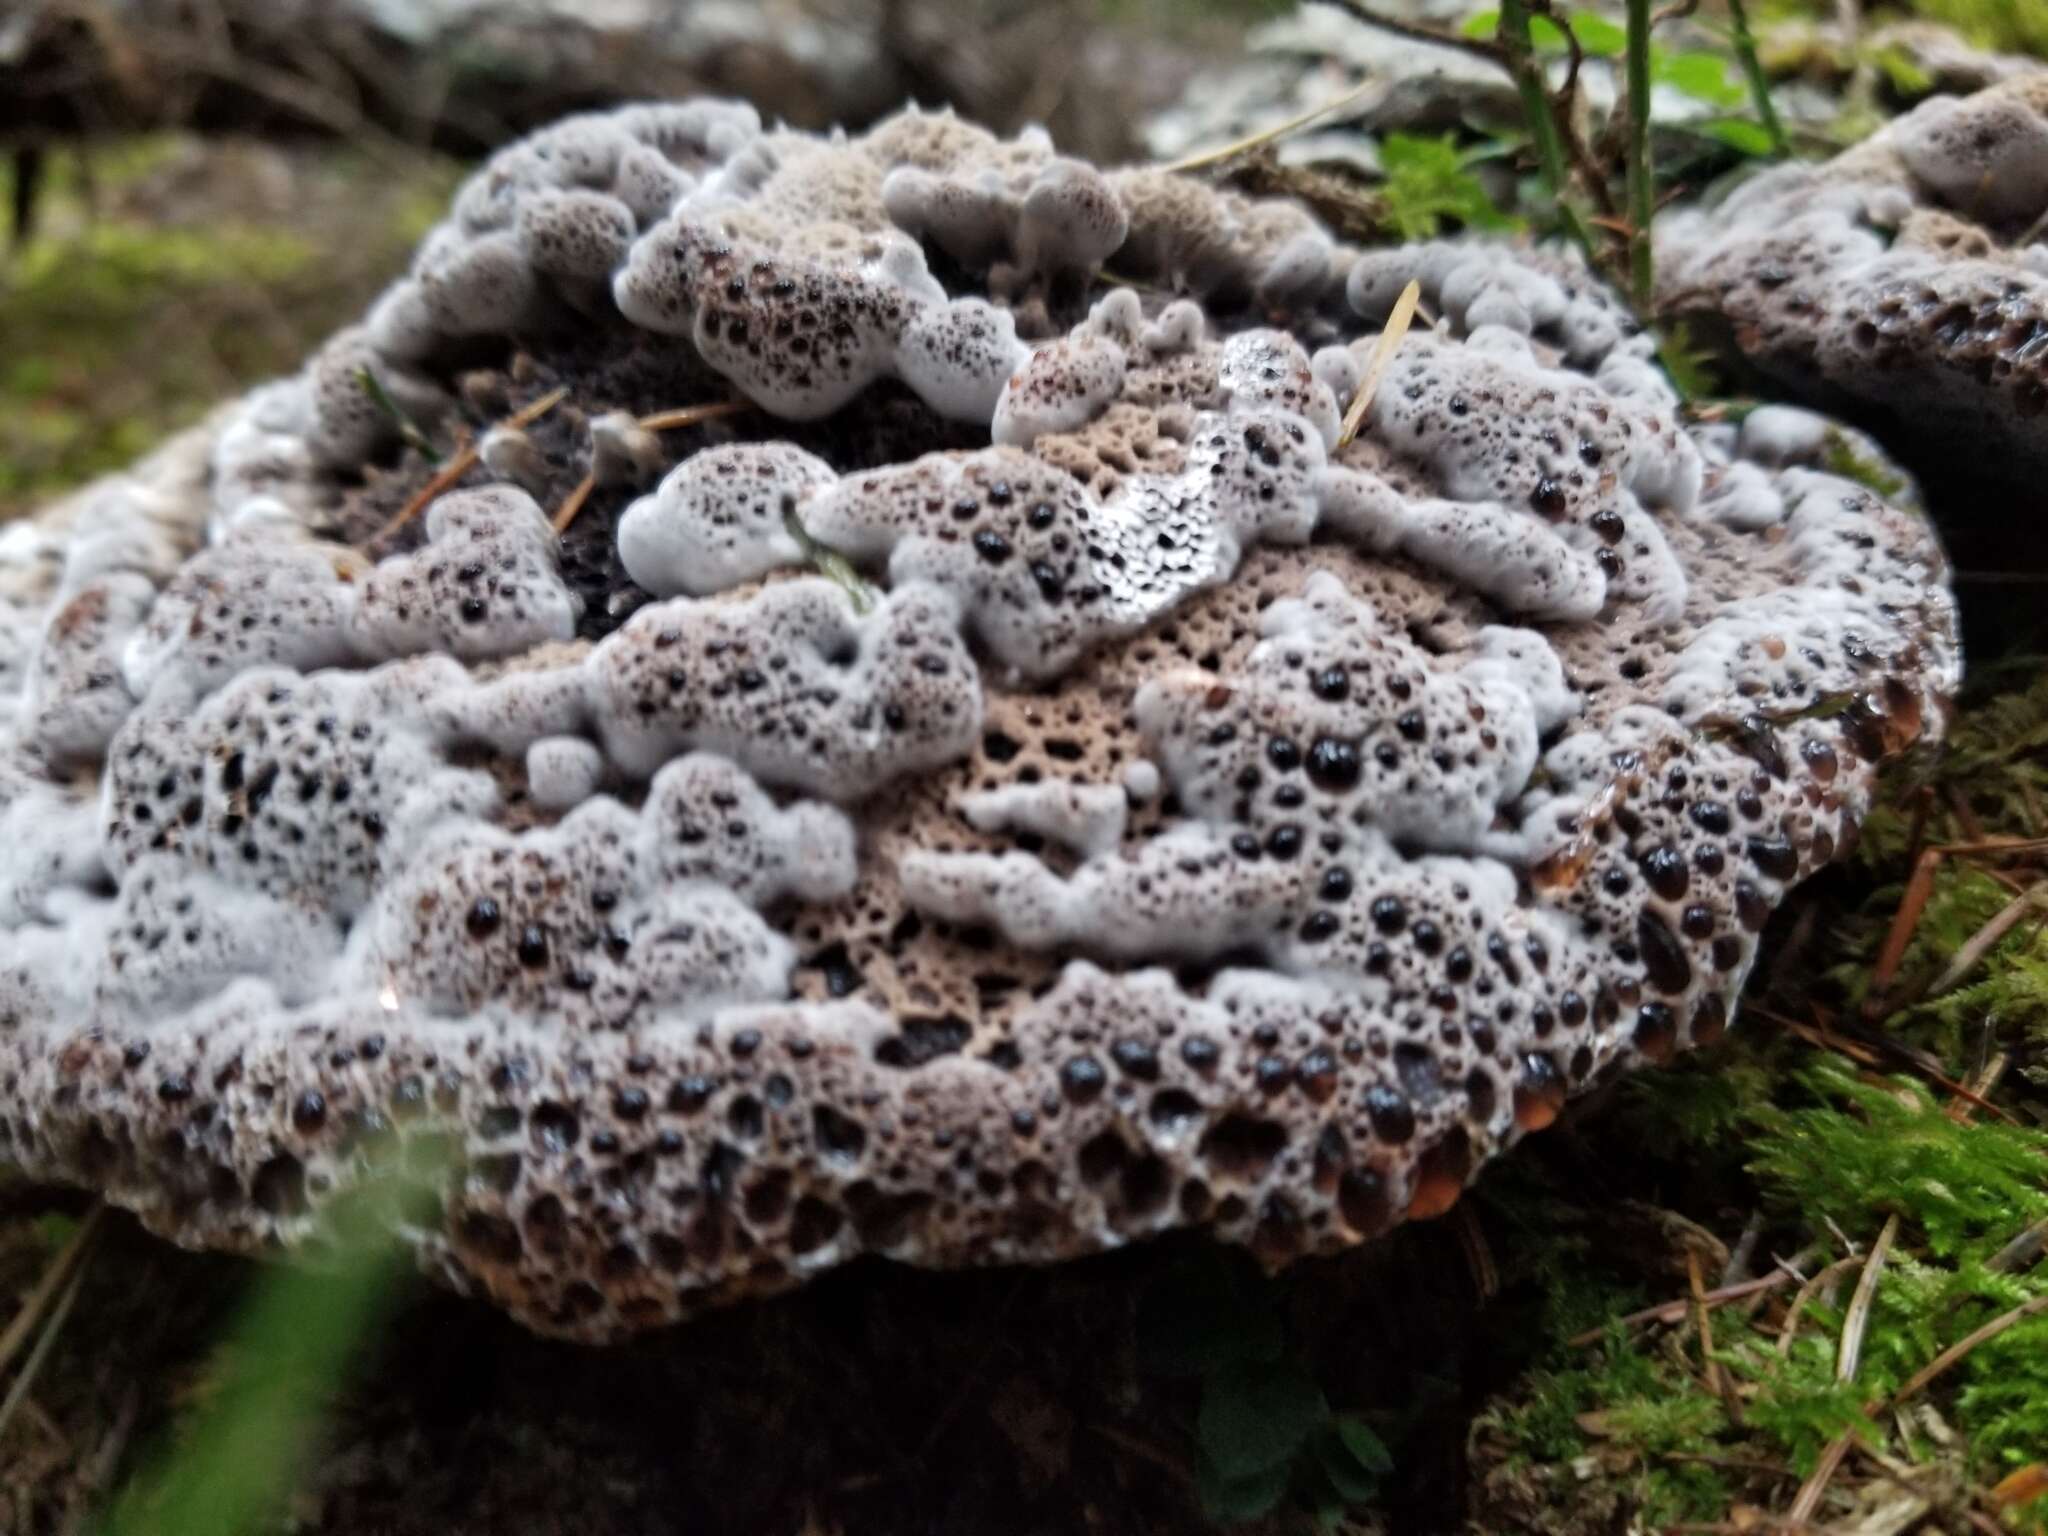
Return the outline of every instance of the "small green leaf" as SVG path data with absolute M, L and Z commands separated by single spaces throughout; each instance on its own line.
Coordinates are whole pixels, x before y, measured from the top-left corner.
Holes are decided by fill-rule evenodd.
M 802 524 L 795 509 L 794 500 L 789 500 L 784 509 L 785 527 L 815 569 L 844 590 L 856 614 L 865 614 L 873 609 L 876 599 L 873 591 L 845 556 L 814 539 Z
M 1932 76 L 1915 60 L 1900 47 L 1885 46 L 1868 51 L 1869 61 L 1885 76 L 1888 82 L 1899 95 L 1911 99 L 1926 95 L 1933 90 L 1935 82 Z
M 1584 53 L 1597 57 L 1619 57 L 1626 53 L 1627 34 L 1624 28 L 1596 12 L 1582 11 L 1571 15 L 1570 26 Z
M 1767 156 L 1773 153 L 1774 147 L 1770 134 L 1760 124 L 1744 119 L 1729 118 L 1716 120 L 1700 125 L 1700 132 L 1743 154 L 1751 156 Z
M 1491 40 L 1498 32 L 1499 14 L 1496 9 L 1473 14 L 1459 29 L 1461 35 L 1468 38 L 1483 40 Z
M 1673 322 L 1659 331 L 1658 357 L 1683 400 L 1698 400 L 1710 398 L 1722 393 L 1722 386 L 1713 369 L 1711 355 L 1683 322 Z
M 1381 163 L 1385 180 L 1381 190 L 1388 212 L 1388 221 L 1405 240 L 1434 237 L 1447 217 L 1469 228 L 1495 230 L 1518 228 L 1518 222 L 1494 206 L 1485 188 L 1469 168 L 1471 160 L 1452 135 L 1429 137 L 1394 133 L 1387 136 L 1381 143 Z
M 1694 51 L 1653 58 L 1653 73 L 1659 81 L 1688 96 L 1713 105 L 1728 106 L 1744 100 L 1744 91 L 1729 79 L 1725 61 L 1719 55 Z
M 1204 1512 L 1213 1521 L 1220 1524 L 1236 1524 L 1256 1519 L 1270 1512 L 1286 1493 L 1291 1470 L 1285 1463 L 1244 1476 L 1227 1477 L 1206 1457 L 1199 1457 L 1197 1468 L 1197 1493 Z
M 1376 1476 L 1383 1476 L 1392 1471 L 1395 1463 L 1382 1438 L 1358 1415 L 1346 1413 L 1335 1418 L 1335 1429 L 1344 1446 L 1361 1466 Z
M 366 366 L 356 369 L 356 382 L 381 413 L 389 419 L 402 440 L 417 451 L 431 464 L 439 464 L 442 457 L 424 431 L 406 414 L 373 371 Z
M 1534 14 L 1530 19 L 1531 40 L 1536 51 L 1544 53 L 1564 53 L 1569 49 L 1565 31 L 1549 18 Z
M 1196 1428 L 1198 1446 L 1226 1479 L 1240 1479 L 1290 1461 L 1329 1414 L 1319 1386 L 1299 1361 L 1284 1358 L 1272 1362 L 1238 1365 L 1219 1372 L 1205 1382 Z
M 1317 1438 L 1316 1452 L 1319 1468 L 1331 1486 L 1346 1503 L 1364 1503 L 1377 1497 L 1379 1490 L 1378 1479 L 1361 1468 L 1338 1434 L 1333 1431 Z

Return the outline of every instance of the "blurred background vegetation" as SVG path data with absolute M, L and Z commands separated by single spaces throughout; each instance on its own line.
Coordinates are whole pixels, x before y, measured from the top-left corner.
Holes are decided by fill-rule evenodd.
M 1239 61 L 1247 29 L 1294 10 L 1291 0 L 977 0 L 965 6 L 768 3 L 747 28 L 707 24 L 628 64 L 618 57 L 646 16 L 720 8 L 628 4 L 628 25 L 547 54 L 524 29 L 429 32 L 373 44 L 337 25 L 326 40 L 349 64 L 282 43 L 262 21 L 270 6 L 222 4 L 143 0 L 105 10 L 37 0 L 0 7 L 0 177 L 17 224 L 0 264 L 0 517 L 17 514 L 56 491 L 121 464 L 244 386 L 294 368 L 313 344 L 352 317 L 398 271 L 466 166 L 488 147 L 558 112 L 655 91 L 739 90 L 798 125 L 861 120 L 909 98 L 947 102 L 1001 129 L 1048 120 L 1062 146 L 1103 161 L 1142 157 L 1146 117 L 1170 107 L 1191 80 Z M 1477 133 L 1400 138 L 1382 165 L 1397 235 L 1495 223 L 1514 213 L 1515 188 L 1472 169 Z M 1784 83 L 1849 74 L 1840 19 L 1858 0 L 1764 0 L 1756 9 L 1768 60 Z M 1906 15 L 1940 19 L 1986 50 L 2048 50 L 2048 4 L 2041 0 L 1881 0 L 1856 22 L 1865 33 Z M 1489 10 L 1477 0 L 1408 0 L 1379 9 L 1455 23 Z M 778 56 L 775 29 L 805 10 L 837 20 L 801 35 L 806 55 Z M 388 58 L 401 79 L 432 78 L 409 95 L 360 81 Z M 1892 49 L 1865 67 L 1910 86 L 1913 63 Z M 328 3 L 312 13 L 405 13 L 409 7 Z M 275 24 L 303 45 L 301 7 L 278 7 Z M 1742 94 L 1731 62 L 1705 88 Z M 214 15 L 205 51 L 192 41 L 197 13 Z M 443 0 L 423 12 L 471 13 Z M 1868 131 L 1860 113 L 1843 131 Z

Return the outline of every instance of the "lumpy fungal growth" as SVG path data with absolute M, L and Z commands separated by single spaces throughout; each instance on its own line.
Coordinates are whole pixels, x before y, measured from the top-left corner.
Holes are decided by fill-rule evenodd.
M 1731 329 L 1741 353 L 1775 380 L 1822 403 L 1841 400 L 1882 414 L 1925 448 L 1978 474 L 2033 487 L 2048 463 L 2042 424 L 2048 401 L 2048 74 L 2033 70 L 1967 97 L 1934 96 L 1825 165 L 1788 163 L 1741 184 L 1716 207 L 1677 211 L 1658 222 L 1659 307 Z
M 764 130 L 747 108 L 699 101 L 572 119 L 492 158 L 365 322 L 192 436 L 0 540 L 9 698 L 0 745 L 0 1152 L 39 1174 L 85 1182 L 183 1242 L 251 1252 L 294 1243 L 325 1204 L 412 1142 L 454 1151 L 434 1225 L 405 1229 L 427 1269 L 548 1332 L 601 1340 L 788 1285 L 864 1252 L 932 1266 L 1059 1259 L 1195 1226 L 1277 1264 L 1444 1211 L 1487 1158 L 1554 1118 L 1569 1093 L 1723 1032 L 1772 906 L 1851 839 L 1881 760 L 1938 731 L 1957 662 L 1942 560 L 1923 522 L 1825 469 L 1825 425 L 1795 410 L 1691 428 L 1623 309 L 1567 257 L 1477 244 L 1352 251 L 1292 205 L 1250 202 L 1156 170 L 1107 171 L 914 110 L 850 140 Z M 1388 304 L 1413 274 L 1442 320 L 1403 341 L 1354 440 L 1338 434 Z M 476 441 L 480 462 L 446 485 L 361 385 L 364 371 L 432 438 Z M 1993 144 L 1977 169 L 2016 210 L 2040 189 Z M 1939 188 L 1954 124 L 1899 146 Z

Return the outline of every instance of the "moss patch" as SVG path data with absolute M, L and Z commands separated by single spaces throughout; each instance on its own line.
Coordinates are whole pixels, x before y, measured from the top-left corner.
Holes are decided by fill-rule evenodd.
M 130 462 L 153 443 L 256 381 L 295 369 L 313 345 L 354 316 L 405 260 L 452 185 L 448 167 L 424 160 L 407 176 L 339 150 L 263 150 L 158 137 L 94 150 L 89 179 L 69 157 L 61 157 L 38 204 L 39 235 L 0 269 L 0 515 L 17 515 L 58 490 Z
M 1706 1224 L 1731 1243 L 1750 1225 L 1756 1248 L 1739 1278 L 1771 1277 L 1776 1256 L 1819 1283 L 1805 1289 L 1789 1278 L 1711 1309 L 1707 1349 L 1684 1280 L 1646 1288 L 1573 1229 L 1588 1215 L 1586 1183 L 1542 1156 L 1517 1164 L 1525 1187 L 1487 1193 L 1516 1231 L 1511 1286 L 1538 1286 L 1550 1299 L 1526 1371 L 1477 1418 L 1474 1439 L 1482 1528 L 1586 1530 L 1622 1508 L 1650 1527 L 1786 1510 L 1838 1436 L 1851 1447 L 1827 1483 L 1816 1519 L 1864 1516 L 1907 1484 L 1935 1521 L 1993 1514 L 2012 1529 L 2048 1530 L 2048 1508 L 2014 1475 L 2048 1458 L 2048 1276 L 2030 1240 L 2048 1213 L 2048 948 L 2039 919 L 2015 924 L 1962 983 L 1934 993 L 1958 953 L 2036 879 L 2041 850 L 1994 841 L 2041 837 L 2048 686 L 2014 668 L 1966 702 L 1945 757 L 1895 772 L 1855 862 L 1795 908 L 1772 948 L 1780 963 L 1753 984 L 1746 1028 L 1732 1043 L 1673 1071 L 1630 1080 L 1609 1113 L 1568 1133 L 1592 1160 L 1636 1158 L 1629 1188 Z M 1942 845 L 1972 849 L 1936 863 L 1923 909 L 1881 997 L 1874 978 L 1920 853 Z M 1844 1381 L 1840 1356 L 1858 1280 L 1888 1223 L 1895 1237 L 1873 1290 L 1853 1376 Z M 2037 1307 L 1965 1352 L 1924 1387 L 1919 1374 L 1983 1327 Z M 1647 1304 L 1686 1303 L 1650 1323 L 1621 1322 Z M 1991 1082 L 1979 1103 L 1954 1085 Z

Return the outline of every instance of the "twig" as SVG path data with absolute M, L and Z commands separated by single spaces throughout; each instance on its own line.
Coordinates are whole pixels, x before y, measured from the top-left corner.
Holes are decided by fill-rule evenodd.
M 1837 21 L 1843 37 L 1843 47 L 1853 54 L 1860 40 L 1861 24 L 1861 9 L 1860 0 L 1836 0 Z
M 2024 838 L 1974 835 L 1969 840 L 1937 846 L 1936 851 L 1951 856 L 1986 856 L 2048 851 L 2048 837 Z
M 722 401 L 703 405 L 671 409 L 637 418 L 636 426 L 652 431 L 673 430 L 740 413 L 753 408 L 749 401 Z M 550 521 L 557 538 L 572 524 L 595 487 L 596 478 L 594 470 L 582 478 L 567 495 Z
M 24 1402 L 57 1340 L 86 1278 L 87 1269 L 81 1262 L 73 1266 L 71 1275 L 48 1317 L 32 1349 L 4 1400 L 0 1400 L 0 1437 L 4 1437 L 6 1431 Z
M 1730 1425 L 1739 1428 L 1742 1423 L 1741 1405 L 1733 1381 L 1715 1358 L 1710 1312 L 1696 1248 L 1687 1251 L 1687 1263 L 1695 1328 L 1699 1336 L 1702 1361 L 1709 1387 L 1722 1399 Z
M 1463 1202 L 1453 1209 L 1452 1223 L 1465 1254 L 1477 1297 L 1482 1303 L 1491 1300 L 1500 1290 L 1500 1276 L 1482 1227 L 1471 1202 Z
M 189 73 L 188 86 L 217 81 L 254 96 L 340 138 L 387 168 L 405 170 L 417 164 L 417 152 L 363 114 L 360 103 L 292 70 L 224 48 L 193 42 L 187 21 L 181 28 L 151 28 L 138 44 L 138 49 L 150 62 L 150 70 L 159 75 L 183 70 Z
M 1860 1355 L 1878 1283 L 1899 1226 L 1899 1219 L 1895 1213 L 1888 1217 L 1864 1264 L 1863 1270 L 1844 1320 L 1838 1349 L 1836 1373 L 1838 1381 L 1845 1383 L 1853 1381 L 1860 1363 Z
M 1703 1292 L 1700 1298 L 1709 1308 L 1781 1287 L 1797 1276 L 1780 1269 L 1769 1275 Z M 1615 1321 L 1624 1328 L 1651 1322 L 1679 1322 L 1695 1302 L 1688 1297 L 1651 1306 L 1623 1316 Z M 1612 1323 L 1581 1332 L 1568 1340 L 1569 1347 L 1583 1348 L 1597 1343 L 1605 1337 Z
M 1806 1024 L 1756 1003 L 1747 1004 L 1748 1015 L 1763 1019 L 1788 1030 L 1817 1049 L 1830 1050 L 1862 1066 L 1875 1068 L 1888 1060 L 1899 1063 L 1952 1097 L 2007 1123 L 2015 1123 L 2015 1117 L 1962 1082 L 1945 1074 L 1920 1052 L 1898 1040 L 1881 1035 L 1874 1037 L 1848 1034 L 1839 1029 Z
M 1552 22 L 1564 36 L 1568 49 L 1567 77 L 1556 91 L 1547 93 L 1547 103 L 1555 128 L 1582 186 L 1593 201 L 1598 215 L 1588 221 L 1598 225 L 1614 218 L 1617 212 L 1608 186 L 1609 179 L 1595 155 L 1589 151 L 1578 132 L 1574 112 L 1579 77 L 1584 63 L 1584 49 L 1568 18 L 1558 14 L 1550 0 L 1529 0 L 1532 12 Z
M 1904 1383 L 1888 1400 L 1880 1397 L 1865 1402 L 1865 1414 L 1874 1418 L 1888 1407 L 1896 1408 L 1921 1391 L 1975 1349 L 2029 1317 L 2048 1310 L 2048 1292 L 2032 1298 L 1978 1328 L 1946 1350 Z M 1812 1515 L 1827 1481 L 1849 1447 L 1852 1435 L 1845 1433 L 1829 1445 L 1789 1513 L 1792 1520 L 1805 1520 Z
M 1956 987 L 2029 912 L 2048 903 L 2048 881 L 2031 887 L 2010 902 L 1989 920 L 1958 949 L 1950 963 L 1922 996 L 1936 997 Z M 1902 999 L 1901 1006 L 1914 999 Z
M 1530 0 L 1533 12 L 1546 18 L 1556 26 L 1564 38 L 1568 49 L 1568 63 L 1566 77 L 1553 96 L 1554 100 L 1568 107 L 1574 100 L 1585 57 L 1583 47 L 1567 16 L 1560 15 L 1549 0 Z
M 2029 829 L 2037 835 L 2041 827 L 2048 822 L 2048 808 L 2044 806 L 2033 784 L 2025 779 L 2019 779 L 2016 786 L 2026 805 Z
M 42 1313 L 87 1250 L 104 1216 L 105 1205 L 96 1205 L 83 1218 L 65 1246 L 49 1264 L 0 1338 L 0 1371 L 4 1371 L 35 1327 Z
M 1340 450 L 1354 438 L 1369 408 L 1380 382 L 1411 325 L 1419 302 L 1421 289 L 1419 279 L 1411 279 L 1397 299 L 1382 331 L 1364 377 L 1344 417 L 1337 444 Z
M 2001 1051 L 1985 1059 L 1972 1077 L 1966 1094 L 1957 1096 L 1943 1109 L 1947 1116 L 1959 1125 L 1968 1124 L 1971 1108 L 1981 1107 L 1992 1111 L 2008 1121 L 2012 1118 L 1990 1104 L 1986 1096 L 2004 1073 L 2010 1061 L 2009 1053 Z
M 2014 1272 L 2031 1265 L 2048 1246 L 2048 1218 L 2044 1218 L 2024 1229 L 1986 1261 L 1986 1269 L 1993 1272 Z
M 584 475 L 567 495 L 551 520 L 553 530 L 557 537 L 561 536 L 573 522 L 595 487 L 596 477 L 594 471 Z
M 1863 1265 L 1863 1271 L 1845 1316 L 1838 1347 L 1836 1376 L 1844 1385 L 1854 1380 L 1878 1282 L 1900 1222 L 1896 1213 L 1888 1216 Z M 1806 1521 L 1814 1515 L 1827 1486 L 1849 1448 L 1854 1434 L 1846 1430 L 1827 1445 L 1807 1481 L 1802 1485 L 1788 1513 L 1789 1520 Z
M 2033 1460 L 2010 1473 L 1993 1486 L 1989 1495 L 1994 1504 L 2004 1507 L 2032 1502 L 2048 1492 L 2048 1465 Z M 1999 1529 L 1994 1525 L 1990 1528 L 1995 1532 Z
M 1842 1246 L 1847 1254 L 1852 1257 L 1860 1257 L 1858 1246 L 1842 1229 L 1832 1216 L 1824 1213 L 1823 1220 L 1829 1231 Z
M 1629 116 L 1625 179 L 1629 218 L 1628 244 L 1630 289 L 1639 318 L 1648 321 L 1654 300 L 1654 274 L 1650 227 L 1655 212 L 1650 124 L 1650 0 L 1626 0 L 1627 37 L 1626 74 Z
M 405 527 L 439 496 L 452 487 L 479 461 L 479 443 L 473 440 L 461 445 L 445 464 L 366 542 L 372 547 L 387 540 Z M 538 420 L 566 397 L 569 390 L 564 385 L 540 397 L 506 419 L 501 425 L 510 428 L 523 428 Z
M 1790 1304 L 1776 1343 L 1776 1352 L 1781 1357 L 1788 1356 L 1806 1307 L 1821 1288 L 1841 1273 L 1854 1266 L 1858 1261 L 1854 1256 L 1834 1261 L 1801 1283 Z
M 1772 98 L 1769 84 L 1762 67 L 1748 20 L 1745 0 L 1728 0 L 1731 23 L 1731 42 L 1749 86 L 1760 119 L 1769 137 L 1773 156 L 1782 157 L 1789 151 L 1786 136 Z
M 1570 201 L 1570 187 L 1565 152 L 1541 70 L 1534 53 L 1527 0 L 1501 0 L 1498 33 L 1502 58 L 1517 88 L 1538 154 L 1539 170 L 1556 203 L 1560 224 L 1596 270 L 1600 265 L 1591 238 Z
M 1994 1339 L 2011 1326 L 2048 1309 L 2048 1291 L 2038 1296 L 2030 1296 L 2016 1307 L 1966 1334 L 1909 1376 L 1905 1385 L 1892 1394 L 1892 1407 L 1896 1407 L 1923 1389 L 1930 1382 L 1988 1339 Z
M 1375 89 L 1383 88 L 1384 82 L 1376 77 L 1369 77 L 1350 90 L 1292 118 L 1213 150 L 1203 152 L 1166 165 L 1162 169 L 1170 173 L 1186 173 L 1220 163 L 1278 140 L 1321 118 L 1346 106 Z
M 737 414 L 754 409 L 752 402 L 732 400 L 661 411 L 637 419 L 637 426 L 654 431 L 671 430 L 694 425 L 707 421 Z
M 1923 848 L 1916 860 L 1872 970 L 1871 984 L 1864 1006 L 1865 1017 L 1874 1020 L 1888 1015 L 1888 991 L 1932 894 L 1935 878 L 1946 851 L 1937 847 Z
M 1805 1283 L 1803 1268 L 1818 1256 L 1818 1245 L 1809 1244 L 1799 1250 L 1789 1259 L 1773 1254 L 1772 1261 L 1774 1272 L 1782 1273 L 1789 1279 Z M 1745 1320 L 1753 1320 L 1770 1298 L 1770 1292 L 1760 1291 L 1746 1300 L 1742 1308 Z
M 1889 1401 L 1894 1408 L 1918 1392 L 1979 1345 L 2032 1314 L 2048 1308 L 2048 1295 L 2036 1296 L 1970 1334 L 1909 1379 Z M 1857 1322 L 1859 1304 L 1865 1321 L 1876 1269 L 1898 1223 L 1895 1215 L 1889 1219 L 1866 1265 L 1843 1334 L 1843 1354 L 1838 1357 L 1838 1378 L 1847 1381 L 1855 1370 L 1855 1351 L 1851 1349 L 1850 1323 Z M 1989 1260 L 1986 1267 L 1996 1273 L 2017 1268 L 2039 1253 L 2043 1239 L 2048 1237 L 2048 1219 L 2030 1226 Z M 1812 1514 L 1821 1489 L 1849 1446 L 1848 1434 L 1831 1443 L 1793 1508 L 1793 1519 Z M 1843 1260 L 1804 1283 L 1794 1299 L 1777 1343 L 1777 1354 L 1786 1357 L 1806 1302 L 1825 1276 L 1855 1261 Z M 2002 1055 L 1983 1070 L 1979 1089 L 1987 1089 L 2004 1068 Z M 1879 1398 L 1866 1405 L 1866 1411 L 1873 1419 L 1886 1405 Z M 1862 1331 L 1860 1322 L 1853 1339 L 1859 1351 Z
M 1358 0 L 1328 0 L 1333 4 L 1374 28 L 1415 41 L 1445 47 L 1485 59 L 1513 73 L 1502 47 L 1482 39 L 1444 33 L 1422 25 L 1376 12 Z
M 1785 1464 L 1760 1459 L 1709 1454 L 1668 1451 L 1653 1452 L 1659 1460 L 1679 1463 L 1705 1465 L 1733 1470 L 1753 1472 L 1785 1480 L 1796 1480 L 1796 1473 Z
M 119 1462 L 139 1415 L 141 1403 L 141 1391 L 138 1382 L 131 1380 L 123 1391 L 112 1423 L 84 1469 L 83 1483 L 87 1491 L 95 1491 L 106 1486 Z
M 1974 841 L 1982 841 L 1985 835 L 1982 826 L 1968 800 L 1959 787 L 1950 785 L 1948 792 L 1951 814 L 1966 836 Z
M 1749 1277 L 1748 1272 L 1764 1226 L 1764 1212 L 1759 1208 L 1748 1216 L 1718 1280 L 1719 1285 L 1729 1285 Z
M 1971 841 L 1922 848 L 1915 860 L 1913 871 L 1872 972 L 1872 985 L 1863 1005 L 1864 1018 L 1874 1021 L 1891 1015 L 1921 994 L 1910 990 L 1903 996 L 1893 997 L 1890 986 L 1932 893 L 1938 865 L 1945 858 L 2032 852 L 2048 845 L 2048 839 L 2034 838 L 1978 837 Z M 1915 841 L 1924 822 L 1927 804 L 1923 799 L 1915 823 Z M 2016 923 L 2026 910 L 2023 905 L 2009 920 Z M 2000 934 L 1988 941 L 1995 943 Z

